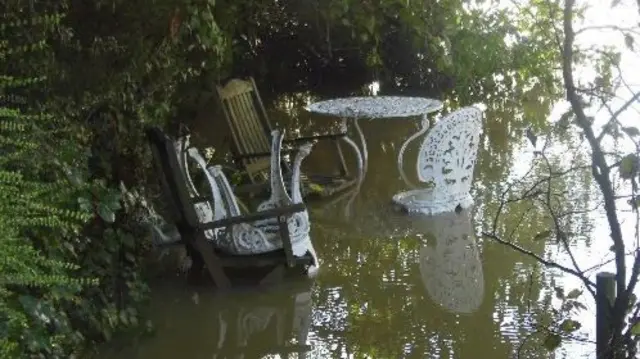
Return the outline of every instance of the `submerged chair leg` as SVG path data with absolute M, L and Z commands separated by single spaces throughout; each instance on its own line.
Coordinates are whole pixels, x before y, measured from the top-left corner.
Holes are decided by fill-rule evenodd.
M 219 289 L 225 289 L 230 287 L 230 282 L 228 278 L 225 274 L 221 264 L 220 258 L 216 255 L 212 246 L 206 239 L 204 233 L 194 236 L 193 245 L 200 254 L 212 278 Z

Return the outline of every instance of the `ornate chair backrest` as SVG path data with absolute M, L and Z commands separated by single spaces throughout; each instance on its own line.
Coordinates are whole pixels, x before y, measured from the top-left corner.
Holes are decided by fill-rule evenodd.
M 418 176 L 421 182 L 434 184 L 434 199 L 469 193 L 471 188 L 479 143 L 482 130 L 482 110 L 472 106 L 457 110 L 445 116 L 435 124 L 423 142 L 418 156 L 417 167 Z
M 219 100 L 233 139 L 235 152 L 239 155 L 268 152 L 270 148 L 270 142 L 267 135 L 272 130 L 268 120 L 267 114 L 253 78 L 245 79 L 231 79 L 225 86 L 216 85 Z M 252 181 L 268 179 L 269 158 L 251 158 L 242 161 Z

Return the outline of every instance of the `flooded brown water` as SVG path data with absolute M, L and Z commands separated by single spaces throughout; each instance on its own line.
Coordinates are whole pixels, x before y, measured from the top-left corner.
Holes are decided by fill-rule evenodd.
M 536 323 L 545 319 L 549 306 L 549 290 L 553 276 L 525 257 L 501 245 L 478 237 L 480 230 L 491 222 L 485 214 L 495 202 L 495 194 L 519 155 L 511 138 L 521 137 L 521 133 L 508 133 L 497 119 L 488 118 L 485 127 L 486 138 L 479 155 L 474 190 L 477 205 L 470 211 L 432 217 L 411 217 L 395 212 L 390 205 L 390 196 L 406 187 L 396 168 L 397 151 L 404 140 L 417 129 L 418 121 L 396 120 L 365 123 L 363 127 L 368 142 L 369 169 L 360 191 L 346 210 L 349 197 L 335 203 L 311 203 L 312 237 L 322 266 L 316 279 L 277 286 L 267 291 L 247 290 L 217 296 L 208 289 L 188 287 L 181 277 L 154 284 L 150 310 L 156 334 L 121 352 L 106 357 L 120 359 L 211 358 L 511 358 L 520 350 L 525 357 L 547 358 L 553 355 L 541 346 L 542 338 L 531 339 L 520 349 L 520 344 Z M 532 242 L 531 238 L 542 229 L 542 223 L 534 219 L 515 235 L 521 243 L 539 254 L 545 250 L 544 242 Z M 333 159 L 321 145 L 306 163 L 308 171 L 327 168 Z M 305 133 L 330 126 L 330 121 L 301 116 L 301 124 L 311 124 Z M 415 174 L 416 143 L 405 157 L 405 171 Z M 301 126 L 297 122 L 283 126 L 291 130 Z M 523 215 L 515 211 L 506 218 L 519 218 Z

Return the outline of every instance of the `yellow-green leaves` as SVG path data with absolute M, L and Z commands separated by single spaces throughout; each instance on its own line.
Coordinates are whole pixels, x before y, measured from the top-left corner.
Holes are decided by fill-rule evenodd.
M 543 343 L 544 347 L 550 351 L 554 351 L 556 349 L 561 345 L 562 341 L 562 337 L 559 335 L 555 333 L 549 333 L 545 339 Z

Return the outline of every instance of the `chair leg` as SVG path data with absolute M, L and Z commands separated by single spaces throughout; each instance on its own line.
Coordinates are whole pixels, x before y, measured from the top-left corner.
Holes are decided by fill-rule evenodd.
M 260 285 L 270 285 L 275 284 L 281 282 L 284 276 L 285 272 L 285 270 L 284 265 L 281 264 L 276 266 L 273 270 L 263 277 L 260 281 Z
M 230 287 L 230 281 L 226 275 L 221 265 L 221 260 L 215 253 L 213 247 L 206 239 L 203 233 L 195 236 L 193 244 L 200 254 L 206 266 L 211 277 L 219 289 L 225 289 Z

